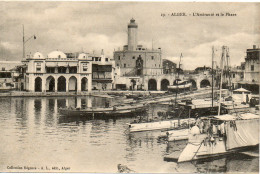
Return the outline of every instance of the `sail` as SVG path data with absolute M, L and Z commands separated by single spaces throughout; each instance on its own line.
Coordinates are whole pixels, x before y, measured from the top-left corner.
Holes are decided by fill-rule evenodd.
M 227 140 L 226 144 L 227 150 L 240 147 L 251 146 L 259 144 L 259 119 L 250 119 L 246 120 L 241 120 L 231 121 L 227 122 L 226 127 Z

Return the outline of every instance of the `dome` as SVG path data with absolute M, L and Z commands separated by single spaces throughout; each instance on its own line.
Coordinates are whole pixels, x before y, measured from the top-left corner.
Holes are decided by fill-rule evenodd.
M 67 57 L 63 52 L 59 51 L 54 51 L 48 54 L 48 58 L 67 58 Z
M 44 57 L 42 53 L 38 52 L 36 52 L 33 56 L 34 59 L 44 59 Z
M 78 59 L 87 59 L 88 57 L 89 56 L 85 53 L 81 53 L 80 55 L 79 53 Z

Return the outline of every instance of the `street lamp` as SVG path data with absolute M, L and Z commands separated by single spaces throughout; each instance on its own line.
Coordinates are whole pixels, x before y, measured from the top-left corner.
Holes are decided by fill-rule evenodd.
M 37 36 L 33 35 L 27 39 L 25 41 L 24 30 L 24 24 L 23 27 L 23 58 L 25 58 L 25 45 L 27 42 L 28 41 L 33 38 L 36 39 L 36 37 Z

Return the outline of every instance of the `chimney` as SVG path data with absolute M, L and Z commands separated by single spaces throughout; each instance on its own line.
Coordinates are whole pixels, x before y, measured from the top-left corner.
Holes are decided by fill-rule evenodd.
M 256 49 L 256 45 L 253 45 L 253 49 Z

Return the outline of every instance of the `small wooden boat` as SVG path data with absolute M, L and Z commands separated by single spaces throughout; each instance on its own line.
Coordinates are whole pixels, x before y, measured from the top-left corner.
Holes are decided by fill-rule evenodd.
M 111 117 L 116 116 L 121 115 L 121 116 L 138 114 L 139 113 L 146 112 L 146 105 L 142 104 L 137 104 L 135 105 L 123 105 L 110 107 L 102 108 L 104 107 L 94 108 L 96 107 L 88 108 L 71 108 L 73 107 L 65 108 L 60 108 L 59 111 L 62 115 L 71 116 L 113 116 Z

